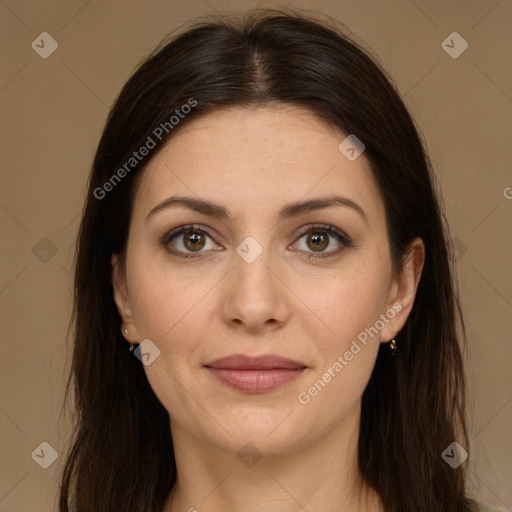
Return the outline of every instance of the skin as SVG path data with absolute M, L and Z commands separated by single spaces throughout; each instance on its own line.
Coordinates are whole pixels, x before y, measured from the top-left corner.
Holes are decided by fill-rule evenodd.
M 424 244 L 416 238 L 401 271 L 394 274 L 390 257 L 383 202 L 373 181 L 364 154 L 350 162 L 337 148 L 346 135 L 324 123 L 308 111 L 288 104 L 254 109 L 232 108 L 199 117 L 179 130 L 145 168 L 136 193 L 125 262 L 112 255 L 114 295 L 127 341 L 135 343 L 149 338 L 161 351 L 159 358 L 144 368 L 151 387 L 169 413 L 178 474 L 177 483 L 167 500 L 166 511 L 242 511 L 384 511 L 376 493 L 362 484 L 356 465 L 361 399 L 375 363 L 379 344 L 391 341 L 403 326 L 411 310 L 424 261 Z M 249 355 L 276 354 L 303 363 L 308 367 L 301 376 L 273 391 L 257 394 L 238 391 L 218 382 L 202 365 L 235 352 Z M 358 335 L 396 304 L 402 309 L 373 337 L 323 389 L 306 404 L 299 403 L 298 394 L 308 390 L 351 345 Z M 364 210 L 366 218 L 347 206 L 323 208 L 278 222 L 277 212 L 287 204 L 335 194 L 351 199 Z M 164 208 L 147 218 L 151 209 L 172 195 L 194 197 L 220 204 L 231 212 L 230 219 L 219 219 L 178 206 Z M 193 223 L 210 230 L 212 237 L 204 235 L 204 246 L 187 244 L 182 234 L 175 237 L 168 245 L 196 257 L 185 259 L 168 252 L 159 240 L 174 228 Z M 331 225 L 346 233 L 354 241 L 347 247 L 323 230 L 330 244 L 320 250 L 299 229 L 314 223 Z M 264 251 L 250 264 L 236 253 L 236 248 L 248 235 L 255 239 Z M 262 456 L 251 468 L 244 465 L 236 453 L 250 441 Z M 306 259 L 320 252 L 333 254 L 323 259 Z

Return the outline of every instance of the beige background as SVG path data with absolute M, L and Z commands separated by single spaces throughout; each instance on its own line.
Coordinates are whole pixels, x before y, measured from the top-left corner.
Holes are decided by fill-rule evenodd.
M 133 1 L 60 0 L 51 2 L 19 0 L 1 0 L 0 5 L 2 64 L 0 72 L 1 156 L 0 222 L 2 250 L 0 279 L 1 337 L 3 350 L 0 399 L 0 512 L 55 511 L 57 481 L 61 470 L 69 427 L 64 417 L 59 424 L 65 378 L 69 369 L 70 355 L 66 334 L 70 305 L 72 256 L 87 175 L 108 109 L 133 67 L 171 30 L 194 17 L 214 12 L 241 11 L 253 6 L 277 6 L 279 3 L 223 0 Z M 509 164 L 512 160 L 512 72 L 510 46 L 512 7 L 510 0 L 452 1 L 401 0 L 387 1 L 290 1 L 289 7 L 318 10 L 335 16 L 376 53 L 396 83 L 424 136 L 443 191 L 447 214 L 458 249 L 458 272 L 469 337 L 468 354 L 470 437 L 470 488 L 475 495 L 489 502 L 512 507 L 512 388 L 511 384 L 512 280 L 511 263 L 512 175 Z M 30 455 L 44 442 L 49 443 L 60 455 L 48 469 L 42 469 Z M 440 45 L 455 30 L 470 44 L 467 50 L 455 60 Z M 59 43 L 56 51 L 44 60 L 30 45 L 43 32 L 47 32 Z

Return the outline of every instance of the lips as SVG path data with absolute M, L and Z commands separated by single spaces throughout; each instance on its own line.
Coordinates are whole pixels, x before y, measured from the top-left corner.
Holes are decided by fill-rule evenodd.
M 299 377 L 307 367 L 303 364 L 289 359 L 274 355 L 267 355 L 256 357 L 251 357 L 240 354 L 235 354 L 208 363 L 204 366 L 218 381 L 234 389 L 251 393 L 261 393 L 273 390 Z
M 206 364 L 205 366 L 218 369 L 247 370 L 259 370 L 282 369 L 302 369 L 307 367 L 305 365 L 289 359 L 274 355 L 266 355 L 255 357 L 246 356 L 242 354 L 235 354 L 214 361 Z

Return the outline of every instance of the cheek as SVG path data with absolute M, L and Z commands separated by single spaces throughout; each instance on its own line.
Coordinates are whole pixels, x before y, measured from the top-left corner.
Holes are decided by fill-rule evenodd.
M 306 279 L 303 283 L 302 295 L 309 309 L 309 317 L 318 324 L 322 326 L 326 339 L 330 339 L 332 348 L 338 350 L 348 344 L 367 328 L 372 327 L 383 312 L 388 299 L 389 281 L 389 275 L 385 264 L 379 266 L 375 264 L 364 266 L 360 265 L 361 261 L 352 267 L 348 266 L 326 279 L 317 279 L 313 287 Z
M 196 362 L 200 360 L 200 355 L 208 327 L 205 306 L 207 302 L 205 295 L 212 285 L 208 285 L 207 280 L 196 280 L 180 278 L 178 271 L 153 267 L 142 263 L 133 273 L 131 282 L 133 287 L 132 312 L 141 339 L 150 339 L 160 350 L 160 355 L 153 364 L 144 367 L 149 383 L 163 406 L 183 423 L 190 421 L 190 417 L 199 414 L 192 396 L 200 396 L 205 391 L 200 389 L 194 378 L 193 369 Z M 196 411 L 191 416 L 187 411 Z M 185 385 L 187 392 L 183 391 Z
M 307 317 L 310 321 L 309 333 L 312 344 L 312 350 L 316 352 L 318 364 L 305 383 L 296 399 L 312 417 L 322 416 L 326 429 L 337 424 L 341 418 L 346 417 L 360 399 L 369 380 L 374 367 L 380 344 L 379 336 L 370 330 L 375 324 L 383 310 L 386 298 L 387 282 L 380 273 L 354 274 L 349 273 L 341 278 L 325 284 L 322 294 L 317 290 L 309 295 L 310 312 Z M 312 336 L 313 329 L 320 324 L 323 331 L 317 336 Z
M 195 277 L 189 274 L 186 280 L 177 268 L 172 269 L 167 266 L 160 266 L 142 261 L 134 261 L 131 283 L 129 282 L 133 316 L 140 335 L 165 344 L 170 339 L 174 339 L 177 335 L 184 336 L 187 330 L 195 326 L 199 327 L 197 320 L 204 317 L 202 313 L 206 303 L 205 298 L 215 282 L 212 278 L 205 275 Z M 191 317 L 196 320 L 191 324 Z

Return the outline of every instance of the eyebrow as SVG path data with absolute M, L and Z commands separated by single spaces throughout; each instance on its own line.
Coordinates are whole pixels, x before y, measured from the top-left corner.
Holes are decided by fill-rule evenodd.
M 347 207 L 356 212 L 369 224 L 367 216 L 362 207 L 352 200 L 341 196 L 336 195 L 332 196 L 317 198 L 305 201 L 289 203 L 282 208 L 278 214 L 278 221 L 284 221 L 298 216 L 307 213 L 332 207 Z M 183 197 L 173 196 L 166 199 L 154 207 L 147 216 L 145 222 L 151 217 L 165 209 L 172 207 L 180 206 L 208 216 L 214 217 L 223 220 L 227 220 L 231 218 L 229 210 L 218 204 L 208 201 L 192 197 L 181 196 Z

